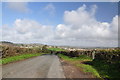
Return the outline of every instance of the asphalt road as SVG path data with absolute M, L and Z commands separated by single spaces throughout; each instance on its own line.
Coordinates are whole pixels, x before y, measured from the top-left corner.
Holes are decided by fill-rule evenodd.
M 17 61 L 19 62 L 12 63 L 5 65 L 2 66 L 2 77 L 5 78 L 65 78 L 63 70 L 60 62 L 58 57 L 55 55 L 42 55 L 44 56 L 40 56 L 28 59 L 21 61 Z

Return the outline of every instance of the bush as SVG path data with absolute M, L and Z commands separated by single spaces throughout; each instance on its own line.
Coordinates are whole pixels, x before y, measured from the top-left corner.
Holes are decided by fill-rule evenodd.
M 29 53 L 33 53 L 31 54 L 36 53 L 40 53 L 41 52 L 40 48 L 23 48 L 12 46 L 2 46 L 2 58 L 4 58 L 17 55 L 20 54 Z

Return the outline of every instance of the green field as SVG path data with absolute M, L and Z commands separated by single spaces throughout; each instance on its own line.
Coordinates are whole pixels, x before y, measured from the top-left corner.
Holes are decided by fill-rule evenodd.
M 10 57 L 1 59 L 0 62 L 0 64 L 6 64 L 12 62 L 21 60 L 25 59 L 36 56 L 39 56 L 46 53 L 36 53 L 34 54 L 22 54 Z
M 48 48 L 48 50 L 55 51 L 66 51 L 64 49 L 58 48 Z

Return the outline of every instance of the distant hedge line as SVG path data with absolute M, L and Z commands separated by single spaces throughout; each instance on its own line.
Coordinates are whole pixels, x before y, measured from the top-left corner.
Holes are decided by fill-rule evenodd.
M 120 62 L 120 49 L 112 49 L 108 50 L 104 49 L 102 50 L 82 50 L 68 51 L 51 51 L 51 55 L 52 53 L 57 54 L 63 54 L 70 57 L 79 57 L 81 55 L 85 55 L 89 56 L 95 60 L 103 60 L 107 62 L 113 63 Z
M 119 62 L 120 64 L 120 49 L 115 49 L 113 50 L 102 50 L 96 51 L 95 56 L 95 60 L 103 60 L 108 62 L 113 63 Z
M 32 53 L 38 53 L 43 52 L 38 48 L 23 48 L 10 46 L 2 46 L 1 48 L 2 50 L 1 54 L 2 52 L 2 58 L 4 58 L 17 55 L 19 54 Z
M 41 48 L 43 49 L 39 48 L 24 48 L 9 46 L 4 46 L 0 47 L 2 48 L 2 58 L 4 58 L 20 54 L 27 53 L 38 53 L 43 52 L 44 53 L 57 54 L 55 55 L 59 54 L 63 54 L 70 57 L 79 57 L 81 55 L 85 55 L 89 56 L 95 60 L 103 60 L 108 62 L 113 63 L 119 62 L 120 64 L 120 49 L 112 49 L 106 50 L 108 49 L 94 50 L 79 50 L 71 51 L 67 50 L 63 51 L 56 51 L 47 49 L 47 46 L 45 45 Z

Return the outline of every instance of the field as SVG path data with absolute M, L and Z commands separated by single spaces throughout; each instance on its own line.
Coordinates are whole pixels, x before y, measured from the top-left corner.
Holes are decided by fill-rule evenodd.
M 64 51 L 64 49 L 58 48 L 48 48 L 48 50 L 55 51 Z

